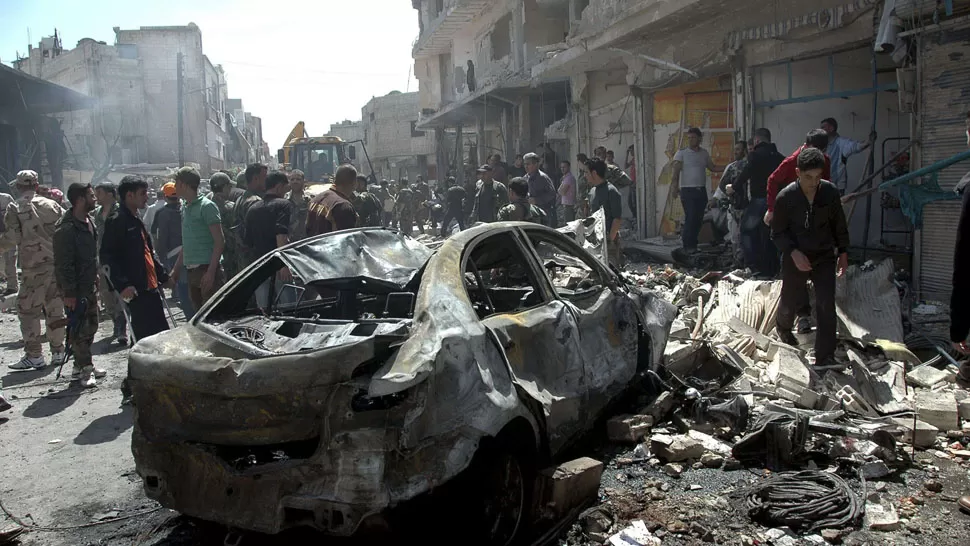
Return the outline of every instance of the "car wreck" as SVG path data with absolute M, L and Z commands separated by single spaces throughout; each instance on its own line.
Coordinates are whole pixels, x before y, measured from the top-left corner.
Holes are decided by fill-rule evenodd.
M 524 525 L 531 505 L 534 473 L 579 439 L 638 376 L 659 368 L 675 308 L 649 291 L 633 286 L 567 235 L 543 226 L 521 222 L 477 226 L 453 236 L 434 249 L 390 229 L 356 229 L 296 242 L 258 260 L 231 281 L 186 324 L 173 331 L 139 341 L 129 358 L 130 383 L 137 403 L 131 450 L 148 496 L 186 515 L 244 530 L 273 533 L 295 526 L 312 526 L 334 536 L 348 536 L 386 511 L 468 474 L 481 504 L 472 512 L 493 543 L 508 543 Z M 257 307 L 253 294 L 267 281 L 277 296 L 268 307 Z M 286 266 L 294 280 L 282 287 L 277 272 Z

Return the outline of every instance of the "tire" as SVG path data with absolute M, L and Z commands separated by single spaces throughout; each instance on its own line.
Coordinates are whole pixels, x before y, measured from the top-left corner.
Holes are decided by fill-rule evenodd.
M 477 452 L 470 470 L 473 492 L 467 497 L 472 505 L 467 516 L 473 516 L 471 522 L 479 543 L 491 546 L 511 546 L 519 543 L 519 539 L 531 525 L 532 502 L 535 485 L 535 460 L 530 450 L 515 449 L 513 444 L 499 440 L 486 443 Z

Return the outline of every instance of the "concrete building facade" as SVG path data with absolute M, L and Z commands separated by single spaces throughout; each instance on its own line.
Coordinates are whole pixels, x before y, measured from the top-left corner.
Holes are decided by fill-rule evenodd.
M 73 50 L 64 50 L 56 37 L 44 38 L 37 47 L 30 47 L 26 57 L 15 62 L 15 67 L 33 76 L 62 85 L 95 98 L 97 106 L 91 109 L 58 114 L 67 147 L 68 164 L 85 171 L 99 172 L 115 165 L 144 163 L 176 166 L 180 162 L 198 165 L 204 174 L 233 165 L 231 117 L 228 113 L 228 87 L 224 70 L 203 54 L 202 33 L 197 25 L 190 23 L 184 26 L 144 27 L 128 30 L 114 27 L 115 43 L 111 45 L 89 39 L 81 39 Z M 258 122 L 250 132 L 260 139 L 252 143 L 252 156 L 266 159 Z M 178 76 L 181 59 L 182 142 L 180 151 L 178 125 L 180 96 Z
M 703 142 L 720 168 L 732 161 L 733 142 L 750 137 L 756 128 L 769 128 L 781 153 L 790 154 L 825 117 L 838 119 L 840 135 L 864 142 L 873 130 L 878 136 L 872 148 L 848 159 L 842 184 L 851 192 L 873 171 L 904 150 L 910 159 L 877 177 L 876 183 L 891 173 L 930 165 L 966 145 L 961 124 L 970 104 L 957 90 L 970 88 L 970 70 L 963 61 L 970 39 L 967 24 L 970 0 L 939 2 L 916 0 L 821 0 L 813 3 L 779 0 L 766 10 L 763 2 L 708 0 L 510 0 L 491 2 L 471 0 L 413 0 L 422 31 L 413 51 L 421 96 L 422 126 L 438 130 L 471 124 L 484 138 L 485 148 L 505 149 L 505 155 L 530 151 L 538 140 L 551 141 L 558 156 L 572 158 L 602 145 L 615 151 L 616 162 L 637 179 L 626 215 L 637 237 L 676 236 L 683 218 L 682 206 L 669 192 L 674 153 L 686 146 L 686 129 L 699 126 L 704 134 Z M 915 274 L 918 288 L 929 295 L 946 296 L 958 206 L 945 201 L 927 204 L 923 226 L 902 213 L 896 191 L 860 199 L 849 217 L 855 258 L 888 256 Z M 955 170 L 942 178 L 944 191 L 959 179 Z M 715 173 L 709 180 L 712 191 L 719 178 Z
M 356 162 L 361 170 L 366 174 L 374 173 L 377 178 L 397 179 L 406 178 L 413 180 L 419 175 L 429 179 L 437 179 L 434 132 L 417 128 L 419 117 L 419 92 L 408 93 L 392 92 L 385 96 L 372 98 L 362 109 L 362 135 L 370 160 L 370 165 L 362 154 L 358 154 Z

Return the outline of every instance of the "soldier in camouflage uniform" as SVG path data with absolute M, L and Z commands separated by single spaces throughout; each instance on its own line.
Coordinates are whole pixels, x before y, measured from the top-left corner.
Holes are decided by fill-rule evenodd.
M 102 273 L 100 273 L 100 281 L 99 290 L 101 301 L 108 315 L 112 317 L 113 325 L 113 335 L 119 344 L 124 346 L 128 346 L 127 322 L 117 294 L 112 292 Z M 117 190 L 114 184 L 108 183 L 102 183 L 95 188 L 95 195 L 99 204 L 94 213 L 94 223 L 96 230 L 98 250 L 100 247 L 104 231 L 105 222 L 110 215 L 116 213 L 120 206 L 117 199 Z
M 542 224 L 544 221 L 545 213 L 538 207 L 529 203 L 528 192 L 529 194 L 528 181 L 524 178 L 519 177 L 512 179 L 509 183 L 509 199 L 510 203 L 498 211 L 498 221 L 525 221 Z
M 0 252 L 5 252 L 17 247 L 23 275 L 23 281 L 17 299 L 18 311 L 26 353 L 22 360 L 9 366 L 16 370 L 40 369 L 46 366 L 42 350 L 41 318 L 46 316 L 48 326 L 46 337 L 50 344 L 52 355 L 52 364 L 59 365 L 65 361 L 65 331 L 63 327 L 52 329 L 49 325 L 65 318 L 64 305 L 54 277 L 53 237 L 56 224 L 64 212 L 58 203 L 36 194 L 38 184 L 36 172 L 28 170 L 18 172 L 16 184 L 19 191 L 19 198 L 8 206 L 4 217 L 7 230 L 0 237 Z
M 383 213 L 381 201 L 372 193 L 368 191 L 367 182 L 367 178 L 362 175 L 358 175 L 356 181 L 356 191 L 353 196 L 352 203 L 358 215 L 358 227 L 378 227 L 382 226 Z
M 401 188 L 398 192 L 395 203 L 394 212 L 399 222 L 400 230 L 406 235 L 410 236 L 413 232 L 413 224 L 415 213 L 414 191 L 407 185 L 407 179 L 402 179 L 401 184 Z
M 98 370 L 93 366 L 91 347 L 99 325 L 98 302 L 99 269 L 98 262 L 98 243 L 94 223 L 89 215 L 95 208 L 95 195 L 89 184 L 74 183 L 70 187 L 67 194 L 72 206 L 57 222 L 53 241 L 55 274 L 57 287 L 63 294 L 64 306 L 73 313 L 84 313 L 77 317 L 71 318 L 78 323 L 70 338 L 74 359 L 73 380 L 80 380 L 85 388 L 96 387 L 96 379 L 107 374 L 102 370 Z

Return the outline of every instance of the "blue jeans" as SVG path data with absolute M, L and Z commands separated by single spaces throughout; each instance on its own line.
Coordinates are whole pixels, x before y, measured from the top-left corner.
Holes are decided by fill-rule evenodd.
M 702 187 L 689 187 L 680 189 L 680 197 L 685 214 L 684 223 L 682 229 L 682 236 L 683 248 L 691 250 L 696 249 L 698 245 L 698 238 L 708 201 L 707 190 Z
M 188 272 L 184 265 L 179 273 L 179 279 L 175 287 L 174 294 L 179 301 L 179 305 L 183 312 L 186 321 L 190 320 L 194 315 L 196 311 L 192 304 L 190 297 L 188 279 Z M 177 255 L 173 258 L 165 257 L 167 269 L 171 272 L 178 257 Z
M 753 199 L 745 209 L 740 224 L 741 244 L 744 257 L 745 265 L 758 274 L 771 277 L 777 275 L 779 268 L 779 260 L 777 250 L 770 236 L 769 228 L 764 224 L 763 219 L 767 209 L 767 199 Z

